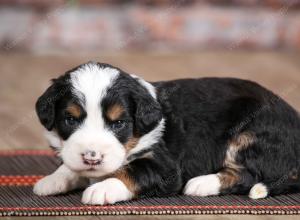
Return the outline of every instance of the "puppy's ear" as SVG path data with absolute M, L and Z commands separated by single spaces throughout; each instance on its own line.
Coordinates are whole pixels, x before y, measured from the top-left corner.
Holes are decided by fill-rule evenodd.
M 53 129 L 55 118 L 55 105 L 59 98 L 63 96 L 64 92 L 63 93 L 64 89 L 60 87 L 56 81 L 57 80 L 53 80 L 53 84 L 39 97 L 36 103 L 36 111 L 40 121 L 43 126 L 49 131 Z
M 133 96 L 133 98 L 135 102 L 136 109 L 135 114 L 135 124 L 136 130 L 139 135 L 143 135 L 149 132 L 155 128 L 161 120 L 162 118 L 162 112 L 160 104 L 146 91 L 142 90 L 138 91 L 136 91 Z

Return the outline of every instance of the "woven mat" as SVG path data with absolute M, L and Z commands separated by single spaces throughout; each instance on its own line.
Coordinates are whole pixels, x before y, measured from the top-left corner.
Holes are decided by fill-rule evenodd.
M 73 215 L 123 215 L 134 214 L 139 215 L 144 214 L 148 215 L 161 214 L 300 214 L 300 193 L 279 196 L 255 201 L 250 199 L 246 196 L 221 196 L 201 198 L 202 197 L 194 197 L 180 196 L 165 198 L 150 198 L 118 203 L 114 205 L 98 206 L 93 206 L 83 205 L 80 201 L 82 192 L 75 191 L 65 195 L 42 197 L 35 196 L 32 192 L 32 185 L 39 179 L 52 172 L 59 166 L 59 162 L 52 152 L 48 151 L 27 150 L 23 151 L 0 151 L 0 216 L 50 216 Z

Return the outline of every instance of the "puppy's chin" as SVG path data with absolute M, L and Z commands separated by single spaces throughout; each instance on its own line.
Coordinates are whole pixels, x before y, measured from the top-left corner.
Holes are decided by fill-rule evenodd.
M 111 172 L 104 172 L 100 170 L 92 169 L 94 170 L 87 170 L 79 171 L 78 174 L 83 177 L 94 178 L 102 177 L 114 172 L 115 170 Z
M 80 166 L 74 167 L 70 166 L 66 163 L 64 163 L 70 170 L 74 172 L 83 177 L 102 177 L 115 172 L 116 171 L 121 168 L 123 163 L 120 163 L 119 166 L 109 167 L 98 165 L 100 166 L 93 166 L 91 167 L 83 165 L 81 168 Z

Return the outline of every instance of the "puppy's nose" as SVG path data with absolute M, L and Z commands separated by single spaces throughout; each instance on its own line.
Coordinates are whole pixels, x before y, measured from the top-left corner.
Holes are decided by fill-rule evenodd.
M 96 152 L 94 151 L 87 151 L 86 154 L 87 156 L 94 157 L 96 156 Z
M 89 150 L 90 151 L 87 151 L 81 154 L 82 156 L 83 162 L 88 165 L 99 165 L 103 159 L 103 155 L 100 155 L 102 154 L 95 152 L 97 151 L 93 151 Z

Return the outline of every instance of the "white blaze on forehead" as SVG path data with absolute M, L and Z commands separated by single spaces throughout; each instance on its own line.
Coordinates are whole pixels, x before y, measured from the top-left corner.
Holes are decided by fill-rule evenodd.
M 96 121 L 101 122 L 102 117 L 100 109 L 100 103 L 102 99 L 105 95 L 108 89 L 112 84 L 115 78 L 119 75 L 119 71 L 116 69 L 108 67 L 102 67 L 94 63 L 89 63 L 84 65 L 80 68 L 72 73 L 71 74 L 71 81 L 74 91 L 73 91 L 79 98 L 84 99 L 84 105 L 86 109 L 88 116 L 87 120 L 90 119 L 94 122 Z

